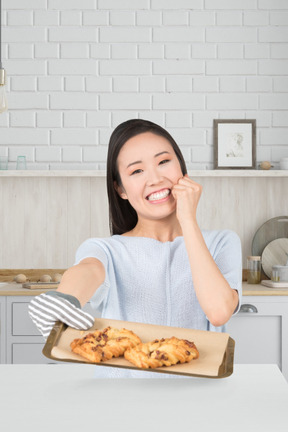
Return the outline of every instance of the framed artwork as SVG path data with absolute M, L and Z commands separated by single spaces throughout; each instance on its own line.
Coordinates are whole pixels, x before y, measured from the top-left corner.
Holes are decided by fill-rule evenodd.
M 256 120 L 244 120 L 240 119 L 232 120 L 222 120 L 214 119 L 214 169 L 256 169 Z

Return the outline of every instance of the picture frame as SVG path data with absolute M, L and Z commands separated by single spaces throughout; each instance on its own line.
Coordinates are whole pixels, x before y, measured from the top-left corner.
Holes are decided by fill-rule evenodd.
M 213 124 L 214 156 L 214 169 L 256 169 L 256 119 L 214 119 Z

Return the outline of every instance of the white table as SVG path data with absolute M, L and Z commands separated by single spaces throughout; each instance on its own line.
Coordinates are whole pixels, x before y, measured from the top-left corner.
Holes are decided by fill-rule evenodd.
M 235 365 L 233 375 L 227 378 L 214 380 L 201 378 L 175 379 L 136 379 L 101 380 L 93 378 L 95 366 L 67 364 L 55 365 L 0 365 L 0 427 L 2 431 L 9 432 L 24 430 L 33 432 L 60 431 L 142 432 L 199 431 L 244 432 L 284 432 L 288 432 L 288 384 L 276 365 Z

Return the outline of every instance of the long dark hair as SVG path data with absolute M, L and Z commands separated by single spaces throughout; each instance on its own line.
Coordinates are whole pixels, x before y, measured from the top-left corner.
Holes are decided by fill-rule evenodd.
M 132 119 L 118 125 L 111 135 L 109 143 L 107 159 L 107 173 L 106 177 L 109 208 L 109 224 L 111 234 L 122 234 L 131 230 L 136 226 L 138 219 L 137 213 L 136 212 L 127 199 L 122 199 L 115 189 L 114 181 L 120 186 L 122 186 L 122 184 L 118 169 L 117 159 L 120 151 L 124 144 L 131 138 L 142 133 L 149 132 L 163 137 L 167 139 L 171 145 L 179 161 L 183 175 L 187 173 L 186 165 L 180 149 L 175 141 L 169 133 L 162 127 L 150 121 L 138 119 Z

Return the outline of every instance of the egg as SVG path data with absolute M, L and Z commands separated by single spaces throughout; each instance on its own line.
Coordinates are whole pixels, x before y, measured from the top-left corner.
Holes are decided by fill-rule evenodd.
M 23 274 L 19 274 L 15 276 L 14 281 L 16 281 L 18 283 L 25 283 L 27 279 L 27 277 Z
M 263 161 L 262 163 L 261 161 L 260 168 L 264 170 L 269 170 L 271 167 L 271 163 L 268 161 Z
M 58 273 L 57 273 L 53 275 L 52 280 L 54 282 L 59 282 L 61 281 L 62 275 Z
M 51 282 L 51 278 L 52 279 L 50 275 L 42 275 L 40 278 L 40 282 L 46 282 L 44 283 Z

